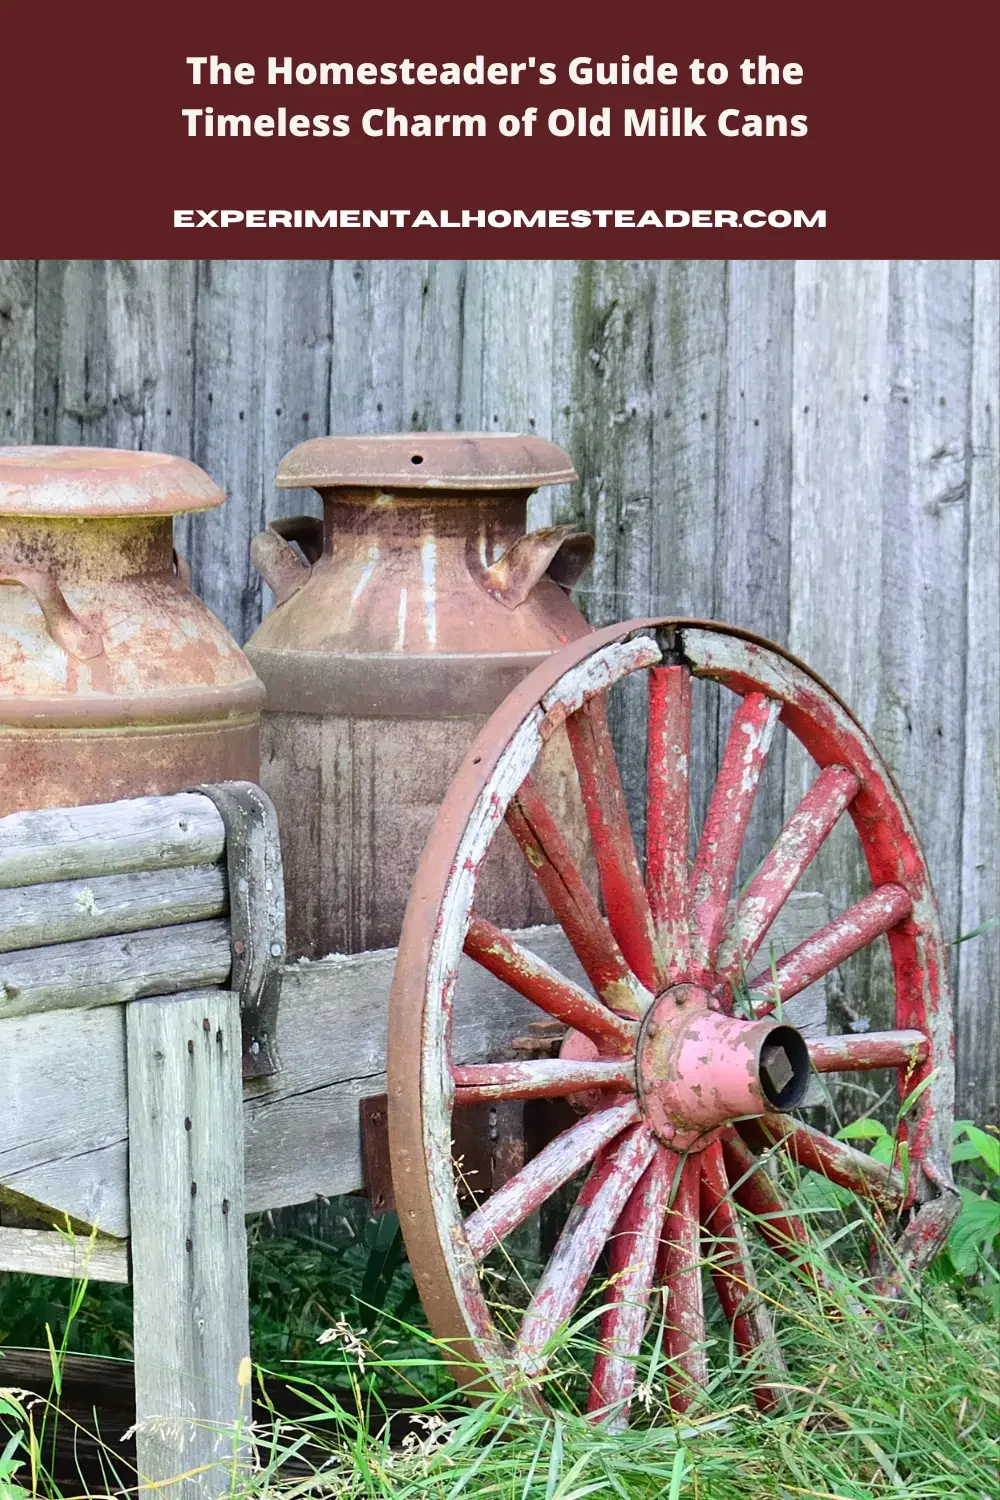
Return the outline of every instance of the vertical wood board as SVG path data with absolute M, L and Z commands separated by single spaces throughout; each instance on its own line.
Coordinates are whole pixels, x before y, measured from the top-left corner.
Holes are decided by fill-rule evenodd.
M 168 1488 L 180 1500 L 230 1493 L 239 1418 L 250 1419 L 250 1386 L 238 1384 L 242 1364 L 249 1374 L 249 1313 L 243 1171 L 243 1122 L 239 999 L 232 991 L 207 991 L 174 998 L 132 1002 L 126 1013 L 128 1079 L 129 1181 L 133 1286 L 137 1464 L 142 1485 L 159 1485 L 200 1469 Z

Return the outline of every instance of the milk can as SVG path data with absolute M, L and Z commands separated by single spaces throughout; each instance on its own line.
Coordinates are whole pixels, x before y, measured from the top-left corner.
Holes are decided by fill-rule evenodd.
M 568 457 L 551 442 L 532 436 L 454 434 L 319 438 L 298 446 L 280 462 L 278 488 L 313 487 L 323 497 L 324 521 L 305 516 L 278 521 L 252 542 L 251 557 L 278 600 L 245 649 L 269 693 L 262 725 L 262 783 L 277 806 L 283 848 L 290 952 L 311 957 L 394 945 L 422 846 L 451 777 L 480 726 L 516 682 L 555 649 L 589 629 L 567 592 L 591 560 L 593 539 L 567 525 L 525 533 L 527 498 L 535 488 L 576 479 Z M 511 927 L 552 919 L 511 837 L 482 875 L 490 888 L 489 909 Z M 545 788 L 569 832 L 586 829 L 566 734 L 559 732 L 546 746 Z
M 186 570 L 173 550 L 172 515 L 220 506 L 225 496 L 204 472 L 186 460 L 154 453 L 66 447 L 0 447 L 0 816 L 17 810 L 105 801 L 146 794 L 170 793 L 201 782 L 259 776 L 259 713 L 265 692 L 235 641 L 186 584 Z

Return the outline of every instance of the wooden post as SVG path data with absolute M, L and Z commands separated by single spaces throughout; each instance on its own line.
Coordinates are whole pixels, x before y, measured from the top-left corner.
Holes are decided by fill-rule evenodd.
M 129 1168 L 137 1425 L 137 1463 L 141 1485 L 163 1487 L 172 1500 L 191 1500 L 230 1492 L 234 1464 L 247 1459 L 237 1424 L 250 1422 L 248 1284 L 245 1221 L 240 1017 L 237 994 L 213 990 L 131 1002 L 127 1008 Z

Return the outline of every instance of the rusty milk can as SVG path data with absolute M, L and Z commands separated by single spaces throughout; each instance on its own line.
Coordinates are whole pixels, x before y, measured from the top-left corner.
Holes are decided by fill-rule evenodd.
M 0 651 L 0 815 L 24 809 L 107 801 L 138 795 L 175 792 L 198 782 L 259 777 L 259 715 L 265 692 L 242 653 L 223 626 L 187 586 L 173 549 L 172 515 L 218 507 L 225 497 L 208 475 L 187 460 L 160 454 L 70 447 L 0 447 Z
M 282 833 L 290 953 L 311 957 L 394 945 L 423 843 L 452 776 L 475 733 L 516 682 L 554 650 L 590 629 L 566 592 L 590 563 L 594 540 L 568 525 L 525 533 L 527 498 L 537 487 L 576 479 L 570 460 L 556 445 L 537 437 L 437 433 L 315 439 L 292 450 L 278 466 L 278 488 L 314 487 L 323 498 L 324 520 L 302 517 L 276 521 L 252 543 L 251 556 L 278 600 L 245 649 L 269 693 L 262 725 L 262 783 L 276 804 Z M 503 897 L 494 908 L 510 927 L 552 919 L 511 837 L 482 877 Z M 545 792 L 562 808 L 571 833 L 586 826 L 568 744 L 562 731 L 546 747 Z

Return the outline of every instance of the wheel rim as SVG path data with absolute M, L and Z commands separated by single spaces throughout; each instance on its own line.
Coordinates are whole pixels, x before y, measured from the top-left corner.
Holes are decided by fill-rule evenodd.
M 459 771 L 428 841 L 408 907 L 393 986 L 389 1038 L 389 1120 L 394 1186 L 408 1252 L 432 1330 L 456 1351 L 458 1377 L 472 1384 L 483 1369 L 498 1383 L 544 1375 L 549 1336 L 572 1314 L 608 1241 L 610 1283 L 590 1385 L 589 1410 L 620 1425 L 626 1417 L 651 1287 L 668 1286 L 666 1352 L 674 1370 L 671 1404 L 683 1410 L 707 1375 L 700 1242 L 703 1224 L 727 1244 L 730 1275 L 714 1274 L 716 1292 L 740 1352 L 780 1364 L 773 1325 L 754 1287 L 752 1260 L 736 1204 L 758 1217 L 771 1244 L 788 1254 L 805 1236 L 747 1142 L 777 1149 L 850 1190 L 903 1227 L 879 1285 L 888 1292 L 932 1257 L 950 1224 L 951 1020 L 944 947 L 924 859 L 902 799 L 872 742 L 829 688 L 780 648 L 723 625 L 671 619 L 629 622 L 571 644 L 525 680 L 490 720 Z M 778 961 L 779 1006 L 884 933 L 889 943 L 896 995 L 895 1031 L 824 1039 L 808 1048 L 817 1072 L 898 1067 L 901 1098 L 921 1089 L 907 1116 L 909 1178 L 769 1106 L 774 1095 L 761 1068 L 774 1001 L 771 974 L 746 986 L 757 1022 L 733 1020 L 735 989 L 807 865 L 843 814 L 852 818 L 868 863 L 873 891 Z M 564 1097 L 576 1092 L 589 1103 L 588 1112 L 463 1219 L 451 1159 L 452 1109 L 486 1098 Z M 462 951 L 572 1031 L 560 1059 L 455 1067 L 450 1054 L 450 1015 Z M 518 840 L 590 982 L 592 994 L 543 965 L 474 911 L 475 875 L 503 821 Z M 507 1338 L 491 1316 L 478 1270 L 485 1256 L 557 1189 L 585 1167 L 590 1171 L 515 1335 Z M 817 777 L 732 910 L 730 896 L 746 823 L 778 720 L 800 741 L 817 767 Z M 624 675 L 646 671 L 649 683 L 646 873 L 640 872 L 604 712 L 607 689 Z M 591 830 L 607 921 L 600 915 L 530 777 L 546 738 L 566 725 Z M 719 681 L 739 699 L 692 869 L 688 868 L 688 763 L 692 677 Z M 709 1052 L 681 1052 L 678 1002 L 693 1013 Z M 777 1067 L 786 1084 L 796 1071 L 792 1037 Z M 719 1062 L 734 1045 L 741 1070 Z M 654 1019 L 667 1041 L 649 1042 Z M 708 1082 L 716 1110 L 700 1105 Z M 753 1129 L 730 1123 L 751 1115 Z

